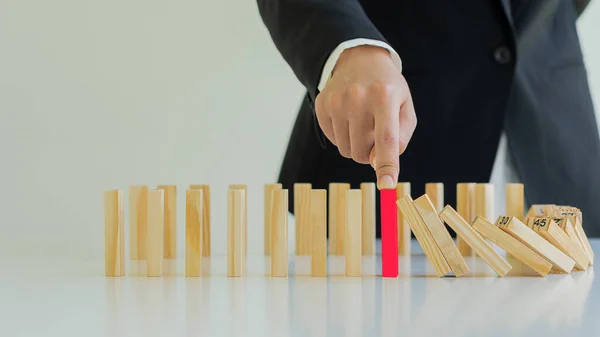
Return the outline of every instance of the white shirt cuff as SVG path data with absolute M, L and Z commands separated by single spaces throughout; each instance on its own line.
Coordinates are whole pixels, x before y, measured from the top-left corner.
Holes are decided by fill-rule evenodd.
M 362 38 L 358 38 L 346 41 L 345 41 L 336 47 L 327 60 L 324 67 L 322 72 L 321 79 L 318 86 L 318 90 L 322 91 L 331 75 L 332 71 L 334 68 L 340 56 L 344 50 L 354 47 L 362 45 L 368 45 L 377 46 L 388 50 L 389 51 L 395 65 L 402 71 L 402 63 L 400 58 L 397 52 L 390 46 L 382 41 Z

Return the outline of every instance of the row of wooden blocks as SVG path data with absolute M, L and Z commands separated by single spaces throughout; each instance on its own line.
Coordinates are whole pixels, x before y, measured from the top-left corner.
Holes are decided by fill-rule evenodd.
M 505 275 L 510 265 L 491 248 L 489 241 L 509 239 L 490 228 L 486 219 L 493 217 L 493 185 L 466 183 L 457 185 L 457 212 L 450 206 L 443 208 L 443 183 L 426 184 L 426 194 L 412 202 L 409 183 L 399 183 L 396 190 L 381 190 L 382 240 L 382 264 L 384 277 L 396 277 L 398 268 L 398 255 L 410 255 L 410 240 L 412 231 L 440 275 L 453 271 L 457 277 L 469 270 L 462 257 L 477 253 L 501 275 Z M 294 205 L 296 220 L 296 255 L 310 255 L 312 276 L 327 276 L 326 255 L 345 255 L 346 276 L 362 276 L 361 255 L 375 255 L 375 184 L 363 183 L 355 190 L 345 183 L 331 183 L 328 190 L 312 189 L 311 184 L 294 184 Z M 130 258 L 136 260 L 146 260 L 148 276 L 161 276 L 163 259 L 176 258 L 176 186 L 162 186 L 152 189 L 142 185 L 129 187 L 130 225 Z M 264 188 L 264 253 L 271 256 L 271 276 L 287 276 L 288 264 L 288 192 L 279 184 L 266 184 Z M 200 276 L 202 257 L 210 257 L 210 187 L 206 185 L 190 185 L 186 193 L 186 276 Z M 247 185 L 230 185 L 228 193 L 227 259 L 229 276 L 244 276 L 247 248 Z M 105 191 L 106 276 L 124 276 L 123 196 L 120 190 Z M 506 184 L 506 214 L 518 221 L 523 219 L 523 184 Z M 496 244 L 527 264 L 540 259 L 531 258 L 529 252 L 513 242 Z M 580 220 L 569 227 L 569 221 L 562 220 L 560 228 L 571 229 L 570 238 L 585 236 Z M 552 205 L 542 207 L 535 205 L 527 216 L 543 215 L 550 212 Z M 443 225 L 442 219 L 457 233 L 456 246 Z M 591 252 L 587 238 L 577 241 Z M 480 240 L 482 236 L 489 240 Z

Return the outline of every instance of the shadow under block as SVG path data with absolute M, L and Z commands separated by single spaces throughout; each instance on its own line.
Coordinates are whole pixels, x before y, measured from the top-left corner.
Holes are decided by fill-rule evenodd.
M 244 215 L 242 221 L 242 239 L 244 243 L 243 252 L 245 257 L 247 254 L 247 228 L 248 206 L 248 192 L 247 185 L 245 184 L 230 184 L 228 189 L 240 190 L 244 190 L 244 206 L 245 204 Z
M 543 238 L 543 237 L 514 217 L 500 216 L 495 224 L 503 230 L 522 242 L 523 243 L 550 262 L 560 271 L 564 273 L 570 273 L 575 265 L 575 261 Z
M 512 268 L 512 266 L 496 252 L 492 246 L 448 204 L 440 213 L 440 216 L 443 221 L 459 235 L 463 238 L 464 242 L 470 246 L 500 277 L 505 276 Z
M 420 245 L 423 249 L 429 261 L 433 264 L 438 276 L 441 277 L 449 273 L 451 269 L 449 265 L 435 241 L 429 230 L 416 208 L 410 195 L 405 195 L 396 202 L 398 207 L 406 218 L 411 229 Z
M 121 190 L 104 191 L 105 242 L 105 276 L 114 277 L 119 277 L 125 275 L 124 225 L 123 194 Z
M 272 198 L 273 190 L 278 189 L 282 189 L 282 184 L 264 184 L 264 215 L 263 213 L 264 220 L 264 255 L 270 255 L 270 235 L 271 227 L 270 223 L 271 219 L 271 214 Z
M 242 277 L 245 273 L 245 245 L 243 229 L 244 221 L 246 214 L 246 189 L 228 189 L 228 210 L 227 243 L 227 277 Z
M 396 207 L 397 211 L 398 235 L 398 256 L 411 256 L 411 230 L 407 220 L 402 213 L 399 208 Z M 411 195 L 411 183 L 398 183 L 396 189 L 396 200 L 401 198 L 405 195 Z
M 329 188 L 329 225 L 328 229 L 329 245 L 329 255 L 343 255 L 344 251 L 343 240 L 344 240 L 346 213 L 345 192 L 350 189 L 350 184 L 346 183 L 330 183 Z
M 199 185 L 190 185 L 190 189 L 198 189 L 202 190 L 202 220 L 201 224 L 202 232 L 202 256 L 207 257 L 211 256 L 211 212 L 210 189 L 210 185 L 206 184 L 201 184 Z
M 428 197 L 433 205 L 435 209 L 438 213 L 443 209 L 444 205 L 444 187 L 443 183 L 426 183 L 425 188 L 425 193 Z
M 147 245 L 147 253 L 146 266 L 147 276 L 152 277 L 162 276 L 163 271 L 164 246 L 165 242 L 164 238 L 165 232 L 164 201 L 164 191 L 160 189 L 148 190 L 148 210 L 147 237 L 146 241 Z
M 449 233 L 440 219 L 434 205 L 429 198 L 427 194 L 424 195 L 416 199 L 413 203 L 423 221 L 429 230 L 430 233 L 445 258 L 451 269 L 457 277 L 461 276 L 468 272 L 469 270 L 468 266 L 459 251 Z
M 146 260 L 146 242 L 147 220 L 147 208 L 148 186 L 129 186 L 129 224 L 130 260 Z
M 360 189 L 351 189 L 346 192 L 346 199 L 347 221 L 345 235 L 345 275 L 349 277 L 358 277 L 362 276 L 362 192 Z
M 376 219 L 376 187 L 375 183 L 361 183 L 360 188 L 362 192 L 362 203 L 361 207 L 362 219 L 362 255 L 366 255 L 368 256 L 375 255 Z
M 311 275 L 315 277 L 323 277 L 327 276 L 327 222 L 327 190 L 323 189 L 316 189 L 311 190 L 310 201 L 310 210 L 311 214 L 310 223 L 312 227 L 312 235 L 313 235 L 311 251 Z
M 164 257 L 168 259 L 177 258 L 177 187 L 174 185 L 158 185 L 156 188 L 164 190 L 164 219 L 165 223 L 164 244 Z
M 589 264 L 589 260 L 585 252 L 578 247 L 569 237 L 566 232 L 562 229 L 554 219 L 550 218 L 535 218 L 531 217 L 527 219 L 526 225 L 544 238 L 553 245 L 575 261 L 575 268 L 579 270 L 586 270 Z
M 456 200 L 457 210 L 458 214 L 469 223 L 472 223 L 474 216 L 474 189 L 475 183 L 457 183 L 457 196 Z M 457 232 L 457 240 L 456 238 L 458 249 L 462 256 L 473 256 L 474 254 L 472 248 L 462 239 Z
M 271 252 L 270 256 L 271 276 L 274 277 L 287 277 L 288 273 L 288 201 L 288 189 L 277 189 L 273 191 L 271 226 L 271 236 L 270 240 L 271 244 Z
M 303 183 L 294 183 L 294 204 L 295 226 L 295 251 L 298 256 L 310 255 L 312 243 L 311 242 L 312 236 L 311 237 L 310 215 L 310 192 L 312 188 L 311 184 Z
M 204 233 L 202 232 L 203 212 L 203 191 L 200 189 L 186 190 L 186 248 L 185 262 L 186 268 L 185 277 L 199 277 L 201 274 L 202 246 L 203 242 L 202 237 Z
M 396 189 L 380 189 L 381 234 L 382 276 L 386 278 L 397 278 L 399 270 L 398 259 L 398 235 L 396 197 Z
M 492 242 L 508 253 L 513 257 L 522 262 L 536 272 L 541 276 L 546 276 L 552 268 L 552 264 L 520 241 L 496 226 L 483 217 L 479 216 L 473 222 L 472 227 L 484 237 Z

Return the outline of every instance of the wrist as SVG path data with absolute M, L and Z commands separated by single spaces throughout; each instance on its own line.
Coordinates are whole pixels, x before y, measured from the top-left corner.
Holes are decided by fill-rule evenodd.
M 341 68 L 348 64 L 352 63 L 354 60 L 369 59 L 375 59 L 388 60 L 392 63 L 392 57 L 390 53 L 387 49 L 378 46 L 368 45 L 361 45 L 355 47 L 349 48 L 345 50 L 341 53 L 339 58 L 333 70 L 334 71 L 339 68 Z

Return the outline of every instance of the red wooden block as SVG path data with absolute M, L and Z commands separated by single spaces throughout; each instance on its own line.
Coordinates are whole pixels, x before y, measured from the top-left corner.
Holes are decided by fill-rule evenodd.
M 384 189 L 380 191 L 381 228 L 381 240 L 382 262 L 382 276 L 394 278 L 398 276 L 398 233 L 397 216 L 396 193 L 396 189 Z

